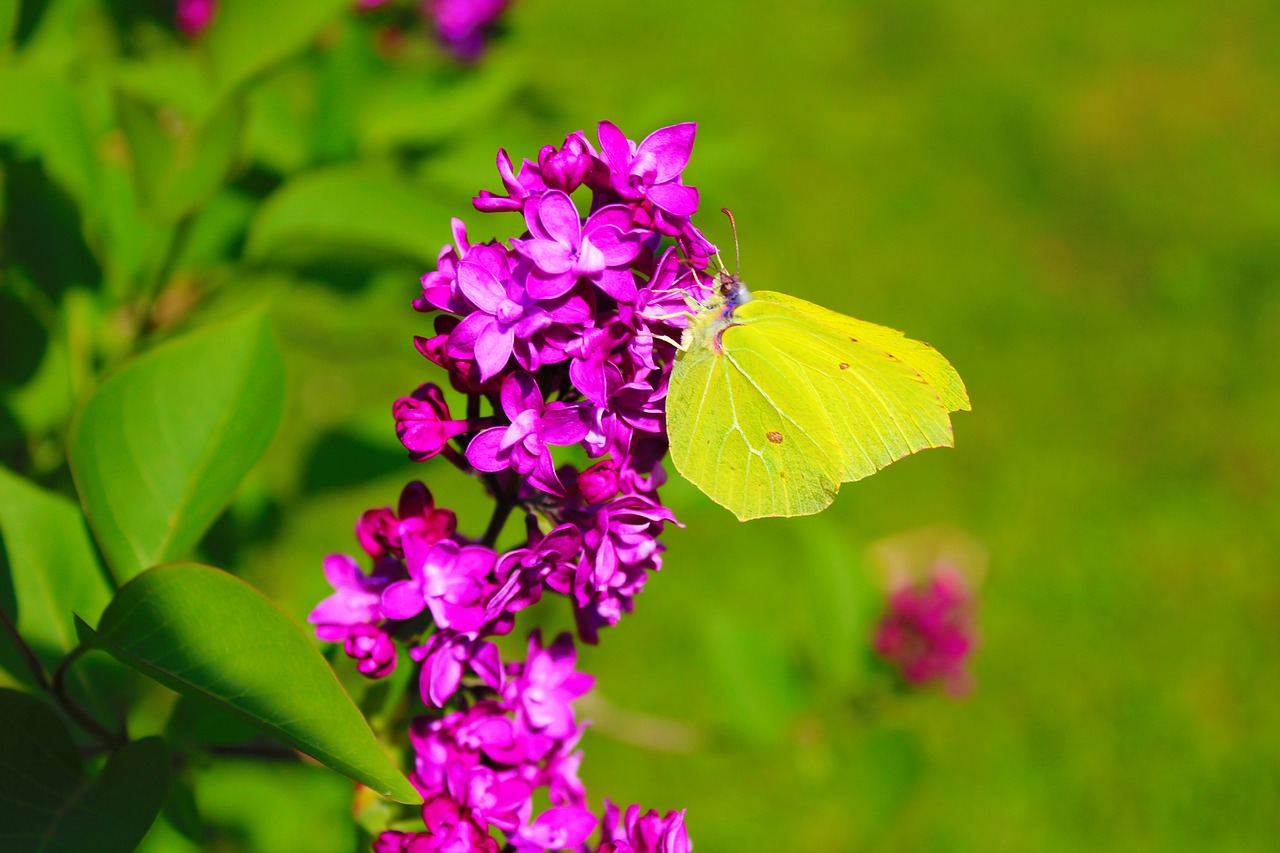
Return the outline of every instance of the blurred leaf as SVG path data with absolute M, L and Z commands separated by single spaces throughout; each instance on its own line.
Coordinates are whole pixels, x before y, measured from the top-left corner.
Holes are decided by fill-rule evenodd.
M 522 81 L 523 66 L 499 62 L 490 62 L 464 75 L 441 81 L 435 76 L 406 71 L 373 83 L 361 99 L 360 141 L 363 148 L 376 150 L 437 145 L 498 114 L 512 99 L 516 88 Z M 491 153 L 486 159 L 486 165 L 493 166 Z
M 414 788 L 386 756 L 357 708 L 341 687 L 327 663 L 296 624 L 251 586 L 221 570 L 194 564 L 175 564 L 147 570 L 122 588 L 104 613 L 95 639 L 112 654 L 178 692 L 206 698 L 249 718 L 263 729 L 328 766 L 399 802 L 414 803 L 422 801 Z
M 446 230 L 450 214 L 440 203 L 411 188 L 405 180 L 360 166 L 346 166 L 306 173 L 292 179 L 265 202 L 250 228 L 247 253 L 251 258 L 299 262 L 359 253 L 389 254 L 434 266 L 440 245 L 448 235 Z
M 22 151 L 39 157 L 47 174 L 73 197 L 82 210 L 94 203 L 98 167 L 91 132 L 75 93 L 65 80 L 46 70 L 14 66 L 0 68 L 0 138 L 16 141 Z
M 193 333 L 145 354 L 105 381 L 80 412 L 71 439 L 72 468 L 91 524 L 118 577 L 129 578 L 147 567 L 183 556 L 196 544 L 269 443 L 283 411 L 284 380 L 282 363 L 266 314 L 254 313 L 222 325 Z
M 246 760 L 222 760 L 199 775 L 197 795 L 206 824 L 218 835 L 224 834 L 242 841 L 244 849 L 277 853 L 348 853 L 356 849 L 356 831 L 351 816 L 353 788 L 349 782 L 314 766 Z
M 95 620 L 111 599 L 111 588 L 101 568 L 77 505 L 60 495 L 46 491 L 0 467 L 0 525 L 6 560 L 0 568 L 0 603 L 49 673 L 78 644 L 72 612 Z M 77 666 L 70 671 L 81 687 L 88 688 L 87 677 Z
M 220 109 L 200 122 L 193 122 L 171 107 L 156 108 L 120 93 L 117 99 L 121 125 L 129 145 L 133 172 L 142 201 L 153 217 L 173 222 L 200 205 L 221 186 L 234 162 L 242 123 L 242 107 L 234 100 L 227 100 Z
M 13 35 L 14 30 L 18 22 L 20 6 L 19 0 L 0 0 L 0 59 L 4 59 L 10 49 L 9 42 Z
M 203 37 L 221 92 L 228 92 L 270 66 L 302 48 L 318 34 L 324 26 L 349 9 L 350 0 L 221 0 L 215 19 Z
M 0 756 L 0 846 L 10 853 L 60 850 L 131 853 L 162 807 L 169 784 L 169 755 L 161 738 L 148 738 L 125 745 L 111 754 L 104 769 L 97 776 L 88 777 L 73 740 L 52 709 L 33 696 L 0 688 Z

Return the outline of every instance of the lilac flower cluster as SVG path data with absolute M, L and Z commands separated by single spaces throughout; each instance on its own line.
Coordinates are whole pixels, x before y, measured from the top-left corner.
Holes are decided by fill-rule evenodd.
M 966 666 L 976 641 L 973 616 L 974 598 L 967 582 L 959 571 L 944 563 L 933 568 L 931 574 L 919 583 L 900 582 L 890 593 L 887 611 L 879 623 L 873 645 L 877 654 L 894 666 L 904 681 L 912 685 L 941 682 L 952 696 L 959 696 L 971 690 L 972 678 Z
M 466 417 L 454 417 L 442 388 L 428 383 L 392 406 L 397 435 L 415 461 L 440 456 L 482 482 L 496 503 L 488 528 L 478 539 L 461 535 L 454 512 L 437 506 L 426 485 L 411 482 L 396 507 L 370 510 L 359 519 L 355 534 L 372 567 L 367 575 L 350 556 L 330 556 L 324 570 L 335 591 L 309 615 L 321 639 L 340 643 L 367 677 L 383 677 L 396 667 L 398 640 L 419 665 L 422 704 L 440 712 L 415 719 L 409 736 L 416 758 L 412 779 L 426 799 L 423 832 L 386 832 L 378 839 L 378 853 L 496 851 L 495 828 L 515 851 L 582 849 L 597 824 L 577 775 L 583 729 L 571 702 L 590 689 L 594 678 L 576 670 L 574 639 L 565 633 L 546 646 L 535 630 L 524 661 L 502 661 L 493 638 L 512 632 L 517 614 L 548 594 L 568 600 L 581 640 L 596 643 L 601 627 L 616 624 L 662 562 L 659 536 L 676 517 L 659 501 L 665 443 L 665 395 L 687 296 L 705 297 L 710 244 L 691 222 L 699 195 L 680 180 L 695 141 L 693 123 L 659 129 L 637 144 L 604 121 L 595 146 L 579 131 L 516 166 L 504 150 L 497 155 L 503 193 L 482 192 L 473 202 L 480 212 L 518 214 L 524 233 L 504 242 L 470 243 L 463 222 L 453 220 L 453 242 L 440 252 L 437 269 L 424 276 L 416 310 L 435 313 L 433 335 L 414 339 L 420 354 L 446 371 L 453 391 L 465 398 Z M 688 853 L 683 813 L 620 812 L 608 804 L 596 853 Z M 495 547 L 511 513 L 522 513 L 526 534 L 515 548 Z M 544 790 L 551 807 L 534 815 L 535 791 Z M 585 215 L 574 196 L 591 198 Z M 562 461 L 575 451 L 584 465 Z

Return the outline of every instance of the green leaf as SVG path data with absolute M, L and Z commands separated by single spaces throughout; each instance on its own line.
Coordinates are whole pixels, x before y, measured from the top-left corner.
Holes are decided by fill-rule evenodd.
M 363 167 L 344 166 L 307 173 L 291 180 L 265 202 L 250 228 L 247 251 L 251 258 L 303 262 L 363 253 L 387 254 L 434 266 L 439 246 L 448 236 L 446 228 L 450 215 L 441 203 L 409 187 L 403 179 Z
M 72 470 L 93 529 L 118 577 L 129 579 L 144 568 L 184 556 L 199 540 L 269 443 L 282 415 L 284 388 L 283 364 L 266 316 L 257 312 L 219 326 L 192 333 L 144 355 L 107 380 L 88 401 L 76 421 L 70 443 Z
M 325 26 L 350 8 L 350 0 L 224 0 L 219 4 L 218 13 L 203 39 L 221 91 L 228 92 L 258 73 L 307 45 Z
M 44 490 L 0 467 L 0 534 L 3 540 L 5 561 L 0 566 L 0 605 L 49 673 L 78 644 L 72 611 L 93 619 L 103 612 L 113 592 L 94 551 L 79 508 L 67 498 Z M 74 684 L 91 695 L 97 693 L 83 667 L 73 667 L 70 672 Z M 25 672 L 15 669 L 7 659 L 3 664 L 16 676 L 25 678 Z
M 195 564 L 173 564 L 148 570 L 123 587 L 103 614 L 96 637 L 105 650 L 178 692 L 209 699 L 254 721 L 260 728 L 384 796 L 404 803 L 421 803 L 421 797 L 381 749 L 376 738 L 322 656 L 294 622 L 254 588 L 224 571 Z
M 0 689 L 0 786 L 0 848 L 13 853 L 92 850 L 98 853 L 130 853 L 144 836 L 164 802 L 169 782 L 169 755 L 161 738 L 148 738 L 125 745 L 111 754 L 104 769 L 95 776 L 88 776 L 73 740 L 52 709 L 38 698 L 16 691 Z
M 155 218 L 165 221 L 175 221 L 207 200 L 223 183 L 235 160 L 242 122 L 242 109 L 236 100 L 229 100 L 204 120 L 194 121 L 171 106 L 155 107 L 120 92 L 117 97 L 119 119 L 130 149 L 133 174 L 145 209 Z

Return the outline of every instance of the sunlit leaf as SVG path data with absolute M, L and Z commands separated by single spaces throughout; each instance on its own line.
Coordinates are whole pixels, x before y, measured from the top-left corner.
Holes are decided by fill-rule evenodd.
M 337 167 L 297 176 L 266 201 L 249 229 L 248 254 L 253 258 L 289 261 L 309 261 L 352 254 L 377 254 L 401 257 L 433 266 L 440 244 L 448 238 L 449 213 L 441 204 L 392 175 L 362 167 Z
M 78 416 L 71 440 L 72 469 L 92 526 L 118 577 L 129 578 L 147 567 L 184 556 L 214 520 L 245 475 L 266 448 L 278 424 L 283 408 L 284 381 L 282 361 L 265 314 L 252 314 L 229 323 L 193 333 L 142 356 L 103 383 Z
M 218 569 L 194 564 L 175 564 L 149 569 L 122 588 L 108 607 L 99 624 L 96 641 L 121 660 L 179 692 L 208 699 L 251 720 L 262 729 L 377 792 L 400 802 L 420 802 L 421 797 L 383 752 L 374 735 L 328 665 L 298 625 L 248 584 Z
M 38 698 L 12 690 L 0 689 L 0 796 L 0 849 L 13 853 L 44 851 L 93 851 L 99 853 L 130 853 L 142 838 L 164 802 L 169 782 L 169 754 L 161 738 L 152 737 L 130 743 L 112 753 L 100 774 L 88 776 L 73 740 L 52 709 Z

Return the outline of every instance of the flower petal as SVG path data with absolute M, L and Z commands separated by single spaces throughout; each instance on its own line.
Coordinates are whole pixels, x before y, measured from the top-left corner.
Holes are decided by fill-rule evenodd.
M 693 214 L 698 208 L 699 196 L 696 188 L 672 182 L 651 186 L 645 193 L 646 197 L 656 206 L 673 215 L 686 216 Z
M 646 137 L 637 148 L 636 159 L 644 161 L 647 169 L 651 163 L 654 170 L 652 181 L 655 184 L 671 181 L 684 169 L 690 159 L 697 127 L 696 123 L 687 122 L 658 129 Z
M 473 438 L 467 448 L 465 455 L 470 464 L 480 471 L 491 472 L 503 471 L 507 468 L 508 454 L 501 453 L 501 443 L 507 427 L 494 427 L 481 432 Z

